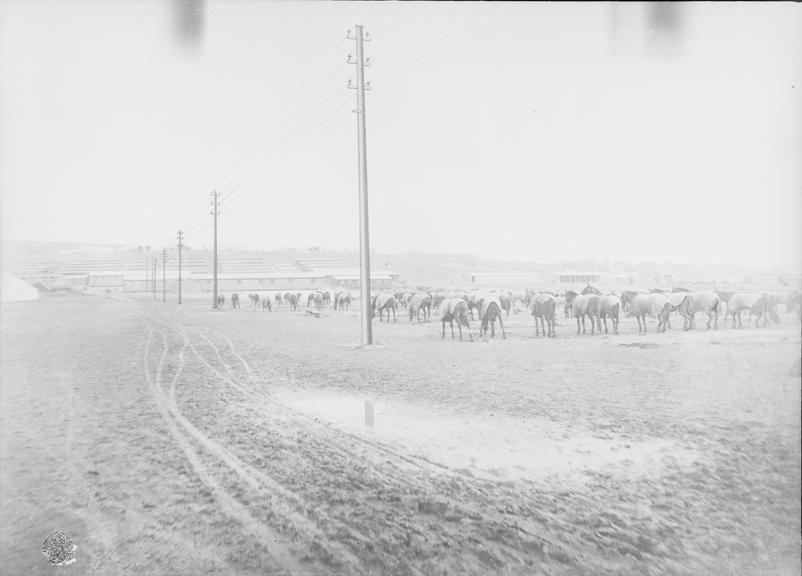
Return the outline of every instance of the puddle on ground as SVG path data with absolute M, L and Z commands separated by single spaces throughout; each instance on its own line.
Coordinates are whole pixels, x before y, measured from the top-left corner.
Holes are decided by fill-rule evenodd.
M 478 416 L 467 418 L 441 415 L 418 406 L 394 402 L 370 401 L 356 396 L 286 393 L 281 402 L 322 423 L 377 440 L 400 451 L 452 469 L 469 469 L 474 476 L 501 479 L 536 478 L 553 474 L 573 475 L 580 479 L 589 472 L 612 473 L 623 470 L 628 475 L 659 474 L 666 458 L 675 463 L 691 462 L 696 459 L 693 453 L 668 441 L 658 440 L 639 442 L 623 438 L 607 439 L 590 436 L 568 436 L 563 428 L 549 421 L 516 419 L 494 416 Z

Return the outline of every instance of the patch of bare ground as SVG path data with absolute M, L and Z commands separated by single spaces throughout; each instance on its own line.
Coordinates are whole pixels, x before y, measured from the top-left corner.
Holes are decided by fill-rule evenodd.
M 78 546 L 76 566 L 85 572 L 169 574 L 332 574 L 599 574 L 798 573 L 800 568 L 800 385 L 787 371 L 800 352 L 799 327 L 786 317 L 778 328 L 637 334 L 634 320 L 622 320 L 621 335 L 576 335 L 570 320 L 561 320 L 556 339 L 535 338 L 531 318 L 523 314 L 506 317 L 507 339 L 442 340 L 439 323 L 375 322 L 376 347 L 359 348 L 359 317 L 325 310 L 319 319 L 300 313 L 243 310 L 212 313 L 206 307 L 88 297 L 64 298 L 3 306 L 0 505 L 7 521 L 0 530 L 3 562 L 14 573 L 39 574 L 52 570 L 38 549 L 50 529 L 66 531 Z M 374 424 L 365 427 L 366 402 Z

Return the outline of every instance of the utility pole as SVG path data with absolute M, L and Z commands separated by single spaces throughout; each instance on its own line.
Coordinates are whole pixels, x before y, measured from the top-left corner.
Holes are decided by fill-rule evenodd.
M 146 295 L 150 288 L 149 278 L 150 258 L 150 246 L 147 246 L 146 249 L 145 275 L 145 283 L 143 291 Z
M 217 224 L 219 213 L 218 205 L 219 203 L 219 192 L 215 191 L 212 194 L 213 199 L 212 204 L 213 208 L 211 213 L 213 216 L 213 232 L 214 236 L 213 251 L 213 309 L 218 310 L 218 276 L 217 233 Z
M 163 285 L 162 287 L 163 303 L 166 303 L 166 269 L 167 251 L 166 247 L 163 251 L 162 259 L 163 267 Z
M 152 296 L 155 300 L 156 298 L 156 285 L 157 263 L 157 258 L 155 255 L 153 258 L 152 282 Z
M 182 304 L 182 263 L 183 233 L 180 229 L 177 234 L 178 242 L 178 305 Z
M 356 40 L 356 60 L 353 62 L 349 54 L 348 62 L 356 65 L 357 75 L 357 82 L 355 87 L 348 83 L 349 87 L 357 89 L 357 102 L 358 138 L 359 153 L 358 157 L 359 179 L 360 239 L 360 272 L 361 288 L 360 297 L 361 305 L 362 345 L 372 345 L 372 317 L 370 289 L 370 265 L 368 191 L 366 145 L 365 90 L 370 90 L 370 84 L 364 82 L 364 67 L 371 64 L 364 61 L 363 46 L 363 41 L 370 41 L 368 33 L 363 36 L 363 29 L 362 25 L 355 25 L 355 36 L 348 35 L 348 39 Z

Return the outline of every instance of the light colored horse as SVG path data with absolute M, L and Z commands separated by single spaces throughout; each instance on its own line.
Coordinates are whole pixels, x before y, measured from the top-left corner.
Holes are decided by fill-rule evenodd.
M 381 293 L 374 297 L 372 309 L 374 317 L 377 311 L 380 318 L 380 322 L 383 321 L 383 314 L 386 309 L 388 316 L 388 323 L 390 320 L 390 313 L 392 310 L 393 322 L 396 322 L 396 301 L 393 295 L 386 293 Z
M 711 291 L 700 291 L 687 293 L 677 309 L 684 319 L 683 330 L 691 330 L 695 328 L 695 313 L 702 312 L 708 316 L 707 329 L 711 329 L 711 323 L 714 323 L 714 329 L 718 329 L 718 320 L 721 309 L 721 299 L 717 294 Z
M 613 326 L 613 333 L 617 335 L 618 334 L 619 316 L 621 305 L 620 299 L 616 295 L 610 294 L 601 297 L 600 302 L 599 319 L 604 322 L 605 334 L 608 334 L 607 317 L 611 319 Z M 599 326 L 599 330 L 601 331 L 601 326 Z
M 646 320 L 646 316 L 650 316 L 659 320 L 657 329 L 658 333 L 666 330 L 668 326 L 668 319 L 671 309 L 671 303 L 664 293 L 652 293 L 646 294 L 629 291 L 624 291 L 621 297 L 621 304 L 627 316 L 635 316 L 638 322 L 639 329 L 639 333 L 647 333 Z
M 683 292 L 658 292 L 664 294 L 668 298 L 671 303 L 671 312 L 679 313 L 678 309 L 687 296 L 687 294 Z M 669 314 L 668 326 L 669 330 L 671 327 L 670 318 Z M 686 323 L 684 319 L 683 326 L 684 328 Z
M 536 329 L 536 336 L 539 336 L 539 331 L 541 325 L 542 327 L 544 336 L 551 337 L 556 337 L 555 324 L 555 312 L 557 308 L 557 300 L 553 295 L 546 293 L 539 293 L 533 295 L 530 300 L 530 309 L 535 321 Z
M 581 322 L 581 333 L 585 335 L 585 316 L 589 318 L 591 323 L 592 335 L 595 335 L 595 331 L 598 320 L 600 308 L 600 297 L 594 294 L 576 294 L 572 292 L 568 292 L 566 297 L 567 301 L 571 297 L 570 305 L 577 322 L 577 334 L 580 334 L 580 320 Z
M 460 336 L 460 340 L 462 340 L 462 326 L 465 326 L 468 330 L 469 337 L 472 341 L 468 319 L 468 312 L 467 303 L 463 300 L 459 298 L 450 298 L 442 301 L 439 309 L 442 325 L 442 338 L 445 338 L 445 326 L 446 322 L 450 322 L 452 338 L 454 338 L 454 321 L 456 319 Z
M 408 307 L 409 318 L 411 322 L 415 316 L 418 322 L 421 322 L 421 312 L 423 312 L 424 321 L 430 317 L 431 309 L 431 298 L 428 294 L 420 293 L 412 296 L 409 301 Z
M 737 318 L 737 328 L 742 328 L 741 315 L 742 311 L 749 310 L 749 316 L 756 315 L 755 328 L 759 327 L 760 320 L 762 319 L 764 328 L 767 323 L 768 304 L 764 295 L 756 293 L 736 293 L 730 297 L 727 309 L 727 314 L 732 316 L 732 328 L 736 328 L 736 316 Z

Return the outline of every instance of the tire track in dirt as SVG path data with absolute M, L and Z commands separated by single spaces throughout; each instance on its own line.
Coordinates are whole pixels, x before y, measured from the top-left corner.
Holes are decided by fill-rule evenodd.
M 469 499 L 460 500 L 452 497 L 448 481 L 432 483 L 431 476 L 455 478 L 482 491 L 488 486 L 481 479 L 413 455 L 406 455 L 380 443 L 320 422 L 297 410 L 278 402 L 258 386 L 253 370 L 227 336 L 217 331 L 213 331 L 226 341 L 230 353 L 243 367 L 248 376 L 242 378 L 225 359 L 219 347 L 197 326 L 185 326 L 174 320 L 169 320 L 175 331 L 191 330 L 197 333 L 218 360 L 225 373 L 216 368 L 195 348 L 191 345 L 199 360 L 212 374 L 238 391 L 253 403 L 257 397 L 269 401 L 272 409 L 289 414 L 296 425 L 304 421 L 309 429 L 324 430 L 327 436 L 335 436 L 338 440 L 326 442 L 326 450 L 338 453 L 347 460 L 370 463 L 372 475 L 382 480 L 386 487 L 405 486 L 414 493 L 418 493 L 425 498 L 433 498 L 447 504 L 452 512 L 448 515 L 471 519 L 482 533 L 487 529 L 513 531 L 515 537 L 504 541 L 492 537 L 492 542 L 497 552 L 505 555 L 507 561 L 515 563 L 524 554 L 531 552 L 532 547 L 546 549 L 563 557 L 571 557 L 574 546 L 559 542 L 540 534 L 530 525 L 525 529 L 517 519 L 498 514 L 494 509 L 483 508 Z M 466 526 L 459 523 L 450 527 L 447 522 L 440 524 L 445 533 L 457 538 L 464 538 Z M 329 519 L 341 524 L 348 531 L 353 532 L 347 520 L 329 515 Z M 411 471 L 421 472 L 416 481 L 408 480 Z M 406 565 L 412 572 L 419 572 L 415 567 Z M 264 414 L 276 416 L 262 407 Z M 342 446 L 362 447 L 349 450 Z M 284 375 L 277 374 L 277 378 L 288 378 Z M 385 458 L 377 457 L 377 452 L 383 454 Z M 480 541 L 471 536 L 470 541 Z M 480 552 L 477 560 L 485 553 Z
M 290 552 L 287 546 L 281 544 L 281 536 L 271 528 L 255 520 L 244 505 L 224 489 L 208 470 L 186 436 L 181 431 L 169 407 L 169 402 L 160 385 L 163 364 L 168 352 L 166 337 L 162 334 L 165 345 L 157 365 L 155 379 L 151 374 L 149 366 L 150 362 L 149 352 L 153 335 L 153 328 L 149 327 L 143 357 L 146 381 L 159 411 L 177 445 L 183 452 L 201 481 L 211 490 L 224 513 L 239 522 L 245 531 L 268 548 L 271 557 L 286 569 L 292 572 L 303 573 L 303 568 Z M 273 543 L 268 547 L 267 542 Z
M 200 356 L 199 359 L 214 375 L 239 391 L 249 400 L 254 400 L 257 396 L 265 400 L 269 400 L 274 408 L 279 409 L 296 419 L 306 423 L 308 429 L 317 429 L 324 428 L 327 433 L 346 438 L 352 444 L 360 444 L 369 446 L 395 459 L 403 461 L 424 472 L 449 473 L 462 476 L 461 474 L 441 465 L 430 462 L 424 458 L 404 455 L 382 444 L 337 428 L 332 428 L 297 410 L 276 401 L 263 391 L 258 388 L 251 369 L 247 362 L 236 351 L 228 338 L 221 334 L 227 341 L 232 352 L 246 368 L 249 375 L 247 388 L 240 384 L 239 377 L 224 360 L 218 348 L 200 329 L 193 327 L 214 351 L 224 369 L 228 375 L 222 373 Z M 342 443 L 330 444 L 330 448 L 347 458 L 362 461 L 370 457 L 363 452 L 357 453 L 342 447 Z M 414 489 L 419 485 L 414 482 L 409 481 L 400 474 L 392 477 L 395 482 L 404 485 L 408 488 Z M 377 475 L 383 475 L 376 470 Z
M 324 427 L 329 433 L 334 432 L 339 436 L 344 437 L 353 444 L 358 443 L 372 448 L 390 457 L 403 462 L 423 471 L 440 475 L 445 474 L 475 483 L 477 478 L 417 456 L 408 456 L 378 442 L 337 428 L 333 429 L 296 410 L 282 404 L 281 407 L 309 423 L 314 427 Z M 487 511 L 454 498 L 438 489 L 437 498 L 448 503 L 452 510 L 465 517 L 487 517 Z M 243 356 L 239 354 L 230 339 L 225 335 L 216 331 L 217 334 L 225 340 L 231 353 L 243 366 L 248 375 L 249 386 L 253 394 L 267 398 L 266 394 L 257 388 L 253 370 Z M 517 523 L 513 527 L 533 542 L 550 547 L 554 550 L 560 550 L 563 546 L 548 538 L 534 533 L 534 525 L 527 530 Z M 391 484 L 404 484 L 419 492 L 421 484 L 408 481 L 402 476 L 408 469 L 395 463 L 395 473 L 384 478 Z M 198 328 L 194 328 L 215 351 L 217 356 L 232 379 L 236 379 L 237 375 L 223 359 L 218 347 L 205 336 Z M 497 541 L 493 543 L 499 548 L 514 555 L 521 552 L 525 548 L 518 548 L 507 543 Z M 345 450 L 340 450 L 344 455 L 361 460 L 371 459 L 371 455 L 362 450 L 359 454 Z M 555 516 L 551 515 L 551 522 L 558 522 Z M 223 375 L 215 371 L 220 377 L 226 379 Z M 377 466 L 382 463 L 374 462 Z M 336 449 L 340 445 L 334 445 Z
M 433 462 L 421 457 L 404 455 L 381 443 L 340 429 L 335 429 L 338 435 L 347 437 L 351 442 L 360 443 L 371 447 L 387 455 L 428 472 L 463 475 L 446 466 Z M 226 342 L 231 353 L 244 367 L 248 375 L 249 388 L 252 393 L 267 398 L 263 391 L 259 390 L 252 369 L 246 360 L 237 352 L 230 339 L 222 333 L 217 332 Z M 331 433 L 331 428 L 309 416 L 284 404 L 279 405 L 296 417 L 304 420 L 316 427 L 324 427 Z M 214 348 L 224 367 L 232 379 L 236 380 L 238 376 L 223 359 L 218 349 L 205 335 L 201 334 L 204 339 Z M 353 453 L 342 451 L 346 454 L 354 457 Z M 411 487 L 415 485 L 412 483 L 407 483 Z M 273 400 L 273 404 L 279 404 Z
M 336 542 L 328 541 L 315 523 L 293 509 L 291 505 L 304 510 L 309 506 L 302 498 L 263 472 L 245 463 L 223 446 L 203 433 L 181 413 L 175 402 L 175 385 L 184 366 L 183 358 L 180 354 L 182 361 L 179 369 L 174 376 L 170 384 L 171 394 L 166 407 L 187 432 L 211 454 L 219 459 L 245 483 L 255 490 L 259 490 L 264 487 L 268 488 L 274 498 L 271 504 L 271 511 L 293 524 L 296 529 L 319 542 L 326 542 L 329 549 L 339 554 L 339 560 L 349 565 L 349 569 L 358 570 L 359 559 L 345 547 Z M 211 368 L 189 339 L 186 334 L 168 325 L 185 340 L 182 352 L 189 347 L 201 363 Z M 352 536 L 363 543 L 369 541 L 366 536 L 344 525 L 340 525 Z M 284 502 L 277 499 L 282 498 Z

